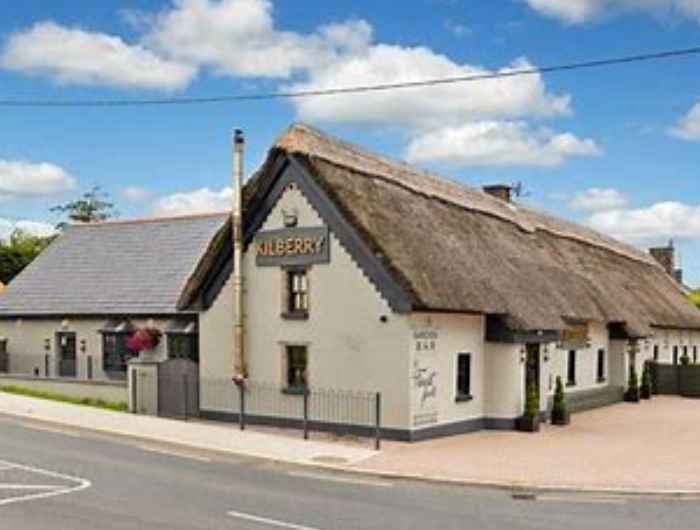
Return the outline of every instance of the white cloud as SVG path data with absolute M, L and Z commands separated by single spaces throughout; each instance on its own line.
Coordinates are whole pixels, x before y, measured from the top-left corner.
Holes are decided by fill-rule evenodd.
M 628 200 L 622 193 L 615 189 L 611 188 L 591 188 L 575 195 L 570 203 L 570 207 L 576 210 L 580 210 L 592 212 L 599 212 L 622 209 L 628 205 Z
M 567 159 L 573 157 L 595 156 L 601 154 L 601 150 L 592 139 L 581 139 L 569 133 L 558 134 L 545 129 L 533 129 L 524 122 L 508 122 L 484 121 L 433 130 L 412 139 L 407 148 L 405 156 L 410 162 L 436 162 L 453 166 L 526 166 L 553 167 L 561 165 Z
M 152 197 L 152 192 L 145 188 L 138 186 L 131 186 L 123 189 L 121 193 L 122 197 L 131 202 L 142 202 L 147 200 Z
M 56 231 L 55 227 L 50 224 L 42 222 L 26 220 L 13 221 L 8 219 L 0 218 L 0 240 L 7 240 L 16 230 L 20 230 L 28 234 L 43 237 L 54 235 Z
M 621 12 L 642 11 L 665 14 L 672 14 L 691 18 L 700 21 L 700 0 L 525 0 L 531 7 L 545 16 L 556 18 L 571 24 L 580 24 L 596 18 Z
M 638 243 L 671 238 L 680 239 L 700 239 L 700 205 L 690 205 L 677 202 L 661 202 L 646 208 L 624 210 L 624 209 L 595 213 L 587 222 L 592 228 L 619 238 Z
M 33 163 L 22 161 L 9 161 L 0 159 L 0 195 L 18 196 L 43 195 L 58 193 L 75 188 L 78 180 L 60 167 L 50 163 Z
M 196 68 L 190 65 L 166 60 L 140 45 L 129 45 L 118 37 L 61 26 L 52 22 L 40 22 L 28 29 L 11 35 L 0 57 L 0 67 L 30 74 L 47 76 L 63 84 L 97 85 L 118 87 L 175 90 L 187 86 L 196 75 Z
M 212 190 L 208 188 L 202 188 L 189 192 L 176 193 L 162 198 L 158 200 L 153 212 L 157 216 L 175 216 L 202 213 L 206 213 L 230 210 L 232 201 L 232 190 L 229 186 L 220 190 Z
M 301 118 L 314 121 L 431 127 L 459 124 L 466 120 L 491 118 L 535 116 L 552 117 L 570 114 L 570 97 L 566 95 L 555 95 L 548 92 L 540 74 L 469 83 L 460 83 L 349 95 L 296 99 L 295 104 Z M 376 44 L 357 54 L 340 60 L 328 67 L 321 66 L 312 70 L 307 81 L 293 84 L 289 89 L 304 91 L 363 85 L 373 85 L 488 74 L 494 71 L 458 63 L 425 47 L 410 48 L 383 44 Z M 533 67 L 526 59 L 520 59 L 498 71 L 503 72 Z
M 685 140 L 694 141 L 700 141 L 700 101 L 694 106 L 693 106 L 687 114 L 669 131 L 671 135 Z
M 287 78 L 295 72 L 316 68 L 320 64 L 330 64 L 340 54 L 352 52 L 359 47 L 366 46 L 371 37 L 372 27 L 364 21 L 355 20 L 323 27 L 310 34 L 282 31 L 275 27 L 272 2 L 268 0 L 175 0 L 173 7 L 163 11 L 155 17 L 153 25 L 143 41 L 146 45 L 174 59 L 200 65 L 208 66 L 220 73 L 242 77 L 258 77 Z

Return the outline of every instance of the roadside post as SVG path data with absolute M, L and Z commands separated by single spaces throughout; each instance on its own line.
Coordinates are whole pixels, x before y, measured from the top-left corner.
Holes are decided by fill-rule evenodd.
M 375 399 L 375 450 L 379 451 L 381 448 L 381 393 L 377 391 Z

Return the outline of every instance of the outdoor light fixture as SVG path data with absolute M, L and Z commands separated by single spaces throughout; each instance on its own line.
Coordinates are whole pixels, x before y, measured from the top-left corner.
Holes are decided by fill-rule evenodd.
M 44 347 L 45 351 L 49 352 L 51 349 L 51 340 L 50 338 L 46 338 L 44 341 Z
M 85 339 L 81 339 L 80 342 L 80 349 L 81 353 L 85 353 L 86 351 L 86 341 Z

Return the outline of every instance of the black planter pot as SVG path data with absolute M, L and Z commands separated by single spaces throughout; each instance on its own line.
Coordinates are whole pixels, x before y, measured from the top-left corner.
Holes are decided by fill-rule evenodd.
M 532 417 L 526 416 L 521 416 L 517 421 L 517 430 L 524 432 L 539 432 L 540 428 L 540 420 L 539 416 Z
M 570 424 L 570 412 L 567 410 L 561 411 L 557 411 L 553 410 L 551 414 L 551 424 L 559 426 L 565 426 Z
M 640 391 L 640 395 L 641 399 L 647 400 L 651 399 L 652 395 L 652 393 L 650 389 L 646 389 L 642 388 Z
M 641 397 L 639 389 L 635 391 L 629 389 L 625 392 L 624 399 L 627 402 L 639 403 Z

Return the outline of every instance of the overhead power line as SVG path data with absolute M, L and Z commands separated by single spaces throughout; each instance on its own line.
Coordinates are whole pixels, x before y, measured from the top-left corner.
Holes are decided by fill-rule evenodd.
M 486 73 L 444 78 L 371 85 L 362 85 L 325 89 L 261 93 L 247 93 L 214 96 L 165 98 L 159 99 L 96 99 L 74 100 L 46 99 L 0 99 L 0 107 L 111 107 L 206 104 L 247 101 L 317 97 L 350 94 L 356 94 L 445 85 L 540 74 L 606 67 L 626 64 L 700 55 L 700 47 L 694 47 L 643 54 L 541 67 L 533 67 Z

